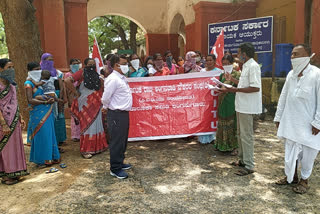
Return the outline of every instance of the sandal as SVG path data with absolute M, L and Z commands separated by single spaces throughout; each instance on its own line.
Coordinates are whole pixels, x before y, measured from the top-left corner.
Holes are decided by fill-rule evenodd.
M 293 186 L 293 191 L 296 193 L 301 194 L 305 194 L 308 190 L 310 188 L 306 182 L 305 182 L 301 179 L 299 183 L 294 187 Z
M 93 155 L 89 154 L 83 154 L 85 155 L 81 155 L 86 159 L 88 159 L 92 158 Z
M 58 171 L 59 171 L 59 169 L 52 167 L 54 168 L 49 169 L 51 170 L 46 171 L 46 173 L 54 173 Z
M 254 173 L 254 170 L 250 170 L 250 169 L 245 168 L 243 169 L 242 169 L 236 172 L 235 174 L 239 176 L 244 176 Z
M 290 183 L 287 182 L 287 177 L 285 177 L 275 182 L 276 185 L 286 185 L 297 184 L 298 183 L 298 179 L 292 179 L 294 180 Z
M 64 149 L 60 148 L 58 148 L 58 149 L 60 153 L 64 153 L 66 151 Z
M 238 154 L 238 153 L 237 149 L 235 149 L 229 154 L 232 156 L 237 156 Z
M 64 163 L 61 163 L 59 166 L 62 168 L 66 168 L 68 166 Z
M 15 179 L 11 180 L 2 180 L 1 182 L 2 184 L 11 185 L 17 184 L 19 181 Z
M 233 166 L 245 167 L 245 164 L 243 163 L 239 160 L 240 161 L 235 161 L 231 163 L 229 164 Z

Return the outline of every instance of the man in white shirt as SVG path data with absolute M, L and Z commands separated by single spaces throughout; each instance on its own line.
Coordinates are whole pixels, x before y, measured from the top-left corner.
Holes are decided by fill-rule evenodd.
M 242 176 L 250 174 L 254 172 L 254 144 L 253 119 L 254 115 L 262 113 L 262 104 L 261 81 L 261 72 L 260 67 L 257 63 L 253 58 L 255 54 L 254 46 L 250 43 L 244 43 L 239 46 L 238 52 L 238 56 L 240 60 L 244 63 L 239 81 L 231 76 L 232 75 L 226 73 L 226 79 L 231 81 L 238 85 L 236 89 L 235 87 L 229 88 L 222 88 L 221 91 L 224 92 L 232 92 L 236 93 L 235 104 L 235 108 L 237 116 L 237 133 L 239 148 L 239 161 L 231 163 L 232 165 L 244 167 L 235 174 Z
M 129 112 L 132 107 L 132 96 L 131 91 L 125 76 L 129 70 L 127 58 L 124 56 L 113 55 L 110 61 L 113 71 L 105 80 L 104 85 L 104 92 L 102 98 L 103 109 L 103 113 L 107 114 L 107 122 L 108 128 L 107 128 L 109 139 L 110 163 L 110 174 L 120 179 L 124 179 L 128 177 L 128 175 L 124 170 L 132 168 L 130 164 L 124 164 L 125 154 L 126 149 L 128 140 L 129 124 Z
M 294 192 L 302 194 L 307 192 L 308 188 L 308 179 L 311 175 L 313 167 L 314 161 L 320 149 L 320 137 L 319 133 L 320 125 L 320 69 L 314 66 L 310 65 L 311 54 L 311 50 L 309 46 L 304 44 L 300 44 L 295 46 L 292 52 L 291 59 L 293 69 L 288 74 L 279 99 L 277 110 L 274 120 L 278 129 L 277 136 L 285 141 L 285 177 L 275 183 L 279 185 L 285 185 L 293 183 L 299 183 L 293 189 Z M 301 164 L 301 180 L 299 181 L 297 170 L 299 161 Z

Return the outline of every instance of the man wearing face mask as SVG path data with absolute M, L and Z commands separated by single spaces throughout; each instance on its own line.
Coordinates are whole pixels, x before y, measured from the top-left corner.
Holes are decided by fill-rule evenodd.
M 129 70 L 127 59 L 124 55 L 119 56 L 115 54 L 111 59 L 111 66 L 113 67 L 113 71 L 105 81 L 104 86 L 105 89 L 101 100 L 103 105 L 103 112 L 107 114 L 108 134 L 110 136 L 109 140 L 110 160 L 110 174 L 120 179 L 124 179 L 128 177 L 128 174 L 124 171 L 131 168 L 131 164 L 124 164 L 125 154 L 126 149 L 128 140 L 129 126 L 129 112 L 132 107 L 132 96 L 131 91 L 125 76 Z
M 234 174 L 241 176 L 249 175 L 254 172 L 254 153 L 253 120 L 254 115 L 262 113 L 262 104 L 261 81 L 261 72 L 260 67 L 253 58 L 255 54 L 254 46 L 250 43 L 244 43 L 239 46 L 238 52 L 238 56 L 243 63 L 243 68 L 239 80 L 233 77 L 229 73 L 225 73 L 225 78 L 238 86 L 236 87 L 221 89 L 221 92 L 236 92 L 235 103 L 235 107 L 237 119 L 237 133 L 239 148 L 239 161 L 233 162 L 232 165 L 243 167 L 243 168 Z
M 320 135 L 318 134 L 320 129 L 320 71 L 317 67 L 310 65 L 311 54 L 311 50 L 309 46 L 304 44 L 298 44 L 293 49 L 291 57 L 292 69 L 288 74 L 279 99 L 277 109 L 274 120 L 278 129 L 277 135 L 280 139 L 284 139 L 285 145 L 285 177 L 275 183 L 279 185 L 287 185 L 293 183 L 299 183 L 293 189 L 294 192 L 302 194 L 308 191 L 308 179 L 312 172 L 314 162 L 320 149 Z M 301 165 L 301 178 L 299 182 L 297 170 L 299 161 Z

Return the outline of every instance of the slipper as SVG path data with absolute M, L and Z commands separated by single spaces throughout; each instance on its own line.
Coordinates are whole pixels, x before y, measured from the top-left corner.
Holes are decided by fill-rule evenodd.
M 54 173 L 58 171 L 59 171 L 59 169 L 53 168 L 49 169 L 51 170 L 46 171 L 46 173 Z
M 230 165 L 234 166 L 245 167 L 245 164 L 243 163 L 239 160 L 240 161 L 235 161 L 230 163 Z
M 242 169 L 236 172 L 235 174 L 239 176 L 244 176 L 254 173 L 254 170 L 250 170 L 250 169 L 245 168 L 243 169 Z
M 5 180 L 6 181 L 2 180 L 1 182 L 2 184 L 11 185 L 17 184 L 19 181 L 17 180 L 11 180 L 13 181 Z
M 295 179 L 290 183 L 287 182 L 287 177 L 285 177 L 275 182 L 276 185 L 286 185 L 297 184 L 298 183 L 298 179 Z
M 62 168 L 66 168 L 68 166 L 64 163 L 61 163 L 59 166 Z

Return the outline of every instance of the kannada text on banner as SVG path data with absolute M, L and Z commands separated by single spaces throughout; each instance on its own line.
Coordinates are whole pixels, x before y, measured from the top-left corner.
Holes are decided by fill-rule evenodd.
M 129 141 L 163 139 L 185 137 L 193 135 L 215 134 L 217 125 L 217 95 L 212 91 L 208 89 L 208 84 L 212 82 L 213 72 L 203 72 L 201 73 L 194 73 L 170 76 L 139 78 L 131 78 L 128 80 L 132 92 L 133 100 L 133 106 L 130 112 L 130 118 Z

